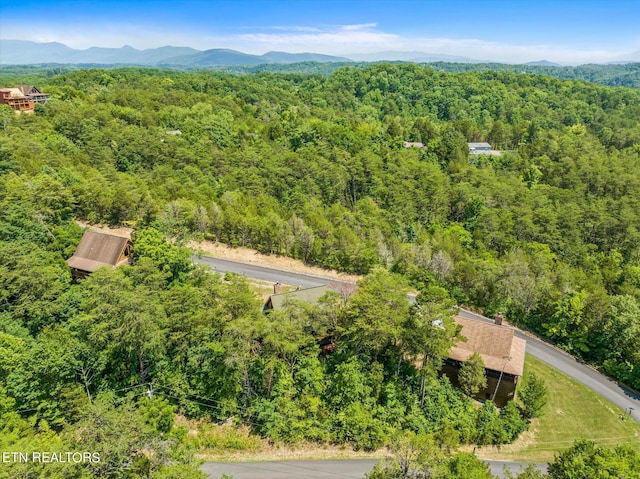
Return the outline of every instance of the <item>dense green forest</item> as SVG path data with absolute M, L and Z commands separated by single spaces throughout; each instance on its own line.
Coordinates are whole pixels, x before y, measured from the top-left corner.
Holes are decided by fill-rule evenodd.
M 640 87 L 640 63 L 631 63 L 611 65 L 587 64 L 576 66 L 517 65 L 510 65 L 494 63 L 467 64 L 440 62 L 428 64 L 432 68 L 443 71 L 452 72 L 475 71 L 495 71 L 543 75 L 562 79 L 581 80 L 611 86 Z
M 53 98 L 30 115 L 0 107 L 0 415 L 3 419 L 0 450 L 31 448 L 104 451 L 102 466 L 61 466 L 60 477 L 111 477 L 109 470 L 135 477 L 198 477 L 186 431 L 172 422 L 174 413 L 221 422 L 230 418 L 275 441 L 294 443 L 303 439 L 371 449 L 393 442 L 401 430 L 427 436 L 441 449 L 462 443 L 495 444 L 509 442 L 527 427 L 532 405 L 512 403 L 498 411 L 489 400 L 480 409 L 436 372 L 456 333 L 450 318 L 457 304 L 473 305 L 491 315 L 501 309 L 511 322 L 533 330 L 630 385 L 640 388 L 640 90 L 525 74 L 492 71 L 449 73 L 414 65 L 377 64 L 366 68 L 341 68 L 329 76 L 264 73 L 238 76 L 222 73 L 132 69 L 81 70 L 40 77 L 38 86 Z M 265 316 L 245 279 L 215 275 L 193 266 L 180 241 L 197 237 L 294 257 L 311 264 L 364 274 L 359 290 L 348 298 L 332 295 L 316 307 L 292 304 L 286 311 Z M 99 271 L 74 284 L 64 261 L 71 255 L 82 233 L 72 219 L 136 227 L 135 264 L 129 268 Z M 467 141 L 487 141 L 504 153 L 499 156 L 469 156 Z M 321 354 L 317 341 L 333 336 L 337 347 L 333 354 Z M 408 288 L 418 289 L 420 309 L 405 302 Z M 4 79 L 13 84 L 34 80 L 31 75 Z M 422 142 L 426 148 L 403 148 L 404 141 Z
M 497 63 L 467 63 L 433 62 L 419 64 L 439 71 L 454 72 L 481 71 L 494 71 L 543 75 L 562 79 L 581 80 L 612 86 L 640 87 L 640 63 L 631 63 L 615 65 L 607 65 L 589 64 L 571 67 L 567 66 L 521 65 L 513 65 Z M 361 62 L 355 63 L 326 63 L 305 62 L 292 64 L 275 64 L 248 66 L 239 66 L 213 67 L 214 70 L 242 74 L 262 72 L 320 74 L 328 76 L 338 69 L 348 66 L 354 68 L 368 68 L 372 63 Z M 406 62 L 391 62 L 398 65 Z
M 454 72 L 481 71 L 495 71 L 525 74 L 543 75 L 562 79 L 581 80 L 611 86 L 640 87 L 640 63 L 606 64 L 587 64 L 576 66 L 558 66 L 546 65 L 487 63 L 432 62 L 419 64 L 439 71 Z M 308 61 L 303 62 L 284 64 L 238 65 L 202 67 L 196 69 L 212 72 L 222 72 L 236 74 L 254 74 L 260 72 L 283 73 L 296 73 L 329 76 L 337 70 L 345 67 L 356 68 L 367 68 L 376 63 L 368 62 L 341 62 L 321 63 Z M 123 68 L 127 65 L 78 65 L 50 64 L 48 65 L 20 65 L 0 67 L 0 78 L 33 75 L 33 80 L 80 69 L 101 68 Z M 179 70 L 197 70 L 193 68 L 176 66 L 167 66 L 168 69 Z M 389 62 L 397 66 L 407 62 Z

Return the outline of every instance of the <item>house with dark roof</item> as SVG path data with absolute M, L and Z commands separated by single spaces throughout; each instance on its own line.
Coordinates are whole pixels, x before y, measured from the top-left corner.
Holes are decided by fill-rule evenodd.
M 482 399 L 492 399 L 499 406 L 504 405 L 509 399 L 513 398 L 518 381 L 523 374 L 526 344 L 526 340 L 516 337 L 513 328 L 506 326 L 455 316 L 454 322 L 461 326 L 461 339 L 452 347 L 441 371 L 450 378 L 453 383 L 457 383 L 457 374 L 460 367 L 474 352 L 478 353 L 484 362 L 487 387 L 478 393 L 478 397 Z
M 93 272 L 98 268 L 103 266 L 114 267 L 130 264 L 130 260 L 132 241 L 127 237 L 120 236 L 94 231 L 86 231 L 83 236 L 73 256 L 67 260 L 67 264 L 72 268 L 72 274 L 76 277 L 83 277 Z
M 303 289 L 299 288 L 293 291 L 281 293 L 282 285 L 278 282 L 274 284 L 274 294 L 269 297 L 263 306 L 263 312 L 268 313 L 271 311 L 282 311 L 289 305 L 297 303 L 304 303 L 314 305 L 318 303 L 319 299 L 331 289 L 325 285 Z M 326 336 L 318 338 L 318 345 L 323 355 L 332 352 L 336 346 L 334 334 L 330 331 Z
M 288 303 L 295 302 L 301 302 L 311 304 L 316 304 L 321 297 L 331 289 L 324 285 L 315 287 L 303 289 L 297 289 L 292 291 L 281 293 L 277 287 L 274 287 L 275 294 L 271 295 L 264 304 L 263 309 L 264 311 L 275 310 L 282 310 Z
M 45 103 L 50 97 L 50 95 L 44 93 L 35 86 L 33 85 L 16 85 L 15 89 L 16 88 L 21 91 L 21 93 L 33 101 L 37 103 Z

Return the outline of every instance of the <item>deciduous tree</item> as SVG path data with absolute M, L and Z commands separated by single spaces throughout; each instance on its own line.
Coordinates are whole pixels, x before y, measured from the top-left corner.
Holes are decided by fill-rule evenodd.
M 474 352 L 467 360 L 462 363 L 458 373 L 458 379 L 461 387 L 464 392 L 469 395 L 474 395 L 486 387 L 487 382 L 484 367 L 484 362 L 478 353 Z

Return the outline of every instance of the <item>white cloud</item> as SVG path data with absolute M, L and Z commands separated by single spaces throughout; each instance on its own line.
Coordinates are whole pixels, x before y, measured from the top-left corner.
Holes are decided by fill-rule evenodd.
M 283 31 L 306 32 L 321 32 L 322 30 L 318 28 L 314 27 L 304 26 L 275 26 L 271 27 L 267 27 L 264 29 L 270 30 L 268 29 Z M 249 28 L 255 28 L 253 27 L 246 27 Z
M 360 54 L 384 51 L 422 51 L 426 53 L 468 57 L 474 59 L 512 63 L 525 62 L 544 59 L 565 64 L 577 64 L 589 62 L 604 62 L 632 56 L 634 47 L 618 51 L 569 48 L 561 45 L 524 45 L 495 42 L 474 38 L 461 39 L 424 37 L 404 37 L 400 35 L 379 30 L 376 23 L 364 23 L 362 24 L 338 25 L 310 28 L 306 27 L 282 28 L 275 32 L 253 32 L 227 37 L 224 42 L 230 47 L 253 53 L 263 53 L 269 50 L 277 49 L 292 52 L 314 51 L 320 53 L 339 55 Z
M 234 45 L 239 49 L 252 53 L 263 53 L 267 51 L 276 49 L 291 52 L 311 52 L 341 55 L 348 53 L 379 51 L 393 45 L 398 45 L 400 38 L 397 34 L 383 32 L 375 30 L 376 23 L 365 23 L 363 24 L 335 25 L 316 27 L 312 29 L 292 28 L 287 31 L 283 28 L 278 28 L 277 32 L 260 32 L 244 33 L 226 38 L 226 43 Z
M 342 53 L 357 51 L 375 51 L 397 43 L 399 37 L 393 34 L 357 29 L 346 30 L 342 29 L 323 31 L 315 33 L 251 33 L 239 35 L 229 39 L 230 43 L 236 41 L 245 48 L 255 51 L 267 50 L 277 48 L 285 48 L 292 51 L 308 51 L 312 50 L 322 53 Z
M 27 40 L 43 43 L 52 42 L 59 42 L 76 49 L 85 49 L 93 47 L 117 48 L 128 45 L 138 49 L 154 48 L 168 45 L 179 46 L 190 46 L 197 49 L 212 48 L 202 46 L 202 39 L 190 33 L 175 31 L 159 30 L 138 25 L 105 25 L 98 27 L 76 28 L 72 29 L 66 28 L 58 29 L 46 26 L 35 28 L 28 30 L 2 28 L 2 38 L 10 39 Z M 213 43 L 218 41 L 225 42 L 225 38 L 212 38 Z
M 543 59 L 564 64 L 579 64 L 589 62 L 605 62 L 629 53 L 623 50 L 615 51 L 596 49 L 578 49 L 570 48 L 560 45 L 521 45 L 486 41 L 478 39 L 419 38 L 408 43 L 413 47 L 426 52 L 470 57 L 475 59 L 506 62 L 512 63 L 534 61 Z
M 368 30 L 376 27 L 378 23 L 364 23 L 366 24 L 362 24 L 342 25 L 340 28 L 345 31 L 351 31 Z

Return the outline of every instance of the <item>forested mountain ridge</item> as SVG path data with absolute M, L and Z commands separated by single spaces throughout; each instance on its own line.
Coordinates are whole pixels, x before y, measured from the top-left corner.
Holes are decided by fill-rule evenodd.
M 497 71 L 524 74 L 543 75 L 561 79 L 582 80 L 610 86 L 640 87 L 640 63 L 636 62 L 604 65 L 596 64 L 588 64 L 577 66 L 555 66 L 531 64 L 509 64 L 476 62 L 472 63 L 437 61 L 430 62 L 418 62 L 420 66 L 432 68 L 436 70 L 450 72 L 481 71 Z M 280 64 L 267 64 L 248 66 L 223 66 L 215 67 L 216 70 L 232 73 L 245 74 L 266 71 L 277 73 L 293 73 L 320 74 L 328 76 L 338 69 L 348 66 L 355 68 L 367 68 L 375 63 L 334 62 L 328 63 L 304 62 L 302 63 Z M 396 61 L 390 63 L 399 65 L 407 62 Z
M 82 428 L 80 411 L 107 409 L 137 410 L 133 448 L 154 433 L 169 433 L 172 425 L 151 423 L 145 406 L 134 406 L 149 381 L 167 388 L 158 407 L 170 416 L 173 406 L 195 417 L 210 415 L 219 421 L 235 414 L 266 437 L 292 442 L 302 437 L 372 448 L 386 443 L 395 428 L 438 434 L 439 441 L 497 443 L 513 439 L 525 426 L 515 404 L 499 413 L 488 404 L 477 413 L 460 393 L 433 378 L 439 362 L 418 367 L 400 359 L 430 351 L 439 359 L 455 332 L 439 337 L 431 320 L 450 315 L 453 302 L 475 305 L 490 314 L 502 309 L 511 321 L 537 331 L 631 385 L 640 386 L 640 220 L 640 91 L 535 75 L 491 71 L 448 73 L 414 65 L 377 64 L 364 69 L 342 68 L 329 76 L 261 73 L 241 76 L 219 73 L 129 69 L 76 71 L 48 77 L 37 86 L 53 98 L 33 114 L 17 114 L 3 106 L 0 139 L 0 254 L 1 277 L 0 338 L 0 407 L 21 431 L 29 409 L 70 438 Z M 294 308 L 282 316 L 263 317 L 247 285 L 236 277 L 227 281 L 191 268 L 187 252 L 163 242 L 166 235 L 178 241 L 194 235 L 299 258 L 310 263 L 369 275 L 351 300 L 330 299 L 317 310 Z M 65 262 L 81 236 L 72 218 L 137 227 L 136 266 L 98 273 L 72 286 Z M 467 141 L 486 141 L 505 152 L 500 156 L 469 156 Z M 424 318 L 405 303 L 406 281 L 423 292 Z M 315 340 L 336 333 L 340 352 L 320 357 Z M 403 149 L 404 141 L 422 142 L 426 149 Z M 131 386 L 138 397 L 125 399 Z
M 537 64 L 511 65 L 491 63 L 473 64 L 460 64 L 439 62 L 428 65 L 435 69 L 450 72 L 475 71 L 500 71 L 516 73 L 524 73 L 549 76 L 562 79 L 581 80 L 612 86 L 640 87 L 640 63 L 634 62 L 604 65 L 596 64 L 587 64 L 576 66 L 557 66 Z
M 354 62 L 336 57 L 325 57 L 312 54 L 290 54 L 271 52 L 259 57 L 251 57 L 251 61 L 243 61 L 243 56 L 238 52 L 236 56 L 227 54 L 230 61 L 220 61 L 216 64 L 206 58 L 225 58 L 224 51 L 211 50 L 186 57 L 189 61 L 182 64 L 174 59 L 162 63 L 162 67 L 180 70 L 205 70 L 211 72 L 223 72 L 235 74 L 251 74 L 260 72 L 283 73 L 293 73 L 329 76 L 337 70 L 348 66 L 354 68 L 365 68 L 377 64 L 370 62 Z M 482 71 L 497 71 L 523 74 L 544 75 L 556 78 L 587 81 L 610 86 L 640 87 L 640 63 L 634 62 L 615 64 L 588 64 L 576 66 L 555 66 L 532 64 L 471 63 L 436 61 L 422 63 L 413 61 L 421 66 L 449 72 Z M 125 61 L 113 64 L 98 64 L 94 62 L 74 65 L 59 62 L 55 63 L 54 57 L 49 57 L 38 65 L 8 65 L 0 67 L 0 77 L 7 76 L 25 75 L 36 71 L 39 77 L 80 69 L 95 68 L 119 68 L 126 66 Z M 405 60 L 385 63 L 397 65 L 406 64 Z

